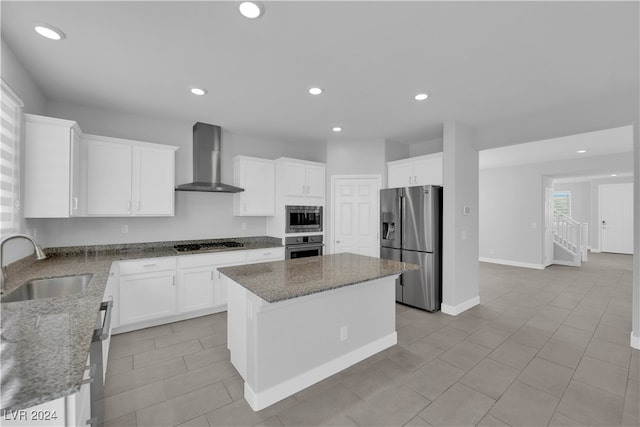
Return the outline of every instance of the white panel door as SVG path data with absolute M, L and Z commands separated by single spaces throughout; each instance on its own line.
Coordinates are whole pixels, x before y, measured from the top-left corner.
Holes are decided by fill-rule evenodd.
M 624 183 L 622 184 L 609 184 L 600 186 L 600 216 L 601 238 L 601 251 L 605 252 L 633 254 L 633 183 Z
M 380 177 L 355 178 L 341 177 L 334 180 L 333 196 L 334 216 L 333 220 L 334 228 L 334 253 L 348 252 L 375 257 L 379 257 L 379 242 L 378 237 L 379 219 L 379 199 Z

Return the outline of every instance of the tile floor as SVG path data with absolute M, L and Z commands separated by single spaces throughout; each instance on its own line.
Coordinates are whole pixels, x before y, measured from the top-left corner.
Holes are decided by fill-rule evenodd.
M 468 426 L 572 426 L 577 425 L 640 426 L 640 351 L 630 349 L 632 257 L 623 255 L 591 254 L 589 262 L 578 268 L 554 266 L 542 271 L 480 263 L 480 295 L 482 304 L 456 317 L 428 313 L 397 304 L 397 345 L 260 412 L 253 412 L 242 397 L 242 381 L 230 363 L 226 346 L 226 317 L 223 313 L 113 336 L 105 392 L 107 426 L 255 426 L 377 426 Z

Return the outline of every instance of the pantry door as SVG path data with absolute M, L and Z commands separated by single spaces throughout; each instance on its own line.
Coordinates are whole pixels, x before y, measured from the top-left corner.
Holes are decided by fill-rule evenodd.
M 607 252 L 629 254 L 633 253 L 633 183 L 623 183 L 621 184 L 608 184 L 600 186 L 600 218 L 601 240 L 601 252 Z
M 379 257 L 379 192 L 381 185 L 381 175 L 368 176 L 353 175 L 355 176 L 332 176 L 332 205 L 333 209 L 332 224 L 332 245 L 333 253 L 347 252 L 370 256 Z

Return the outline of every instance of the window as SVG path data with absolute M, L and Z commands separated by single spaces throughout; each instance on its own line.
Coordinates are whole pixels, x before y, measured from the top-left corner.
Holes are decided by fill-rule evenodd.
M 553 199 L 554 197 L 554 210 L 555 210 L 567 216 L 571 217 L 571 192 L 567 191 L 560 192 L 554 192 Z
M 19 231 L 20 223 L 20 137 L 23 103 L 5 82 L 1 80 L 0 99 L 1 103 L 0 152 L 0 234 L 5 235 Z

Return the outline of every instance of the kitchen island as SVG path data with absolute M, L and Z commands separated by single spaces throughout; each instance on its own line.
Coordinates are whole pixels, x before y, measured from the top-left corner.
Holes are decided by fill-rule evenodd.
M 401 272 L 419 268 L 415 265 L 347 253 L 247 265 L 220 268 L 228 291 L 228 344 L 232 363 L 244 380 L 244 396 L 254 411 L 260 410 L 397 343 L 395 324 L 395 280 Z

